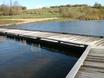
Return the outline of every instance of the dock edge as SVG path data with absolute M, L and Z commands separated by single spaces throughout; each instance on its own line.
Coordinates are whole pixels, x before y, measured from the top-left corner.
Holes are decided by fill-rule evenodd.
M 86 58 L 90 51 L 91 48 L 92 47 L 88 45 L 86 49 L 78 60 L 73 67 L 70 72 L 69 72 L 65 78 L 74 78 L 76 75 L 80 68 L 83 64 Z

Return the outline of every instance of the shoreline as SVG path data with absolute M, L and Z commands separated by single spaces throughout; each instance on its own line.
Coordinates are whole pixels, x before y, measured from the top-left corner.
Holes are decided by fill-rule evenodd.
M 84 20 L 72 19 L 60 18 L 55 17 L 51 18 L 36 18 L 32 19 L 34 18 L 24 19 L 0 19 L 0 20 L 6 22 L 4 21 L 9 21 L 11 23 L 1 24 L 0 23 L 0 27 L 14 25 L 16 25 L 29 23 L 38 22 L 51 21 L 57 22 L 61 21 L 65 22 L 63 21 L 104 21 L 104 20 Z
M 49 21 L 53 20 L 57 20 L 59 18 L 53 17 L 55 18 L 42 18 L 30 19 L 0 19 L 1 20 L 5 20 L 3 21 L 7 20 L 11 21 L 11 23 L 7 24 L 0 24 L 0 26 L 4 26 L 15 25 L 23 24 L 35 22 L 48 21 L 49 19 Z M 13 21 L 19 21 L 17 22 L 12 22 Z M 20 21 L 21 21 L 21 22 L 20 23 Z

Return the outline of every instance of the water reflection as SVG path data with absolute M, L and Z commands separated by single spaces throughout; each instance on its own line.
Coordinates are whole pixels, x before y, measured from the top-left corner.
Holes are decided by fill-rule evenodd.
M 0 78 L 65 78 L 65 77 L 70 70 L 78 59 L 78 57 L 64 54 L 63 51 L 61 54 L 61 51 L 53 49 L 49 49 L 48 47 L 48 49 L 45 47 L 40 46 L 42 45 L 36 44 L 27 44 L 27 42 L 23 40 L 24 41 L 10 39 L 5 37 L 0 36 Z M 70 55 L 70 52 L 69 53 Z

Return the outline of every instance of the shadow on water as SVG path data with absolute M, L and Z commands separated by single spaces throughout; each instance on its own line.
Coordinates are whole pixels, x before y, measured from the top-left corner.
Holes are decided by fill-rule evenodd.
M 10 39 L 13 39 L 20 42 L 30 45 L 34 46 L 35 45 L 36 46 L 37 44 L 37 46 L 45 49 L 50 50 L 54 52 L 54 51 L 57 52 L 64 54 L 68 56 L 69 55 L 79 58 L 83 53 L 85 50 L 87 46 L 86 44 L 84 47 L 83 47 L 71 45 L 70 44 L 68 45 L 69 44 L 64 44 L 53 42 L 42 40 L 41 40 L 38 38 L 35 39 L 27 37 L 17 36 L 13 35 L 9 34 L 11 35 L 8 34 L 6 37 Z
M 7 42 L 6 45 L 0 45 L 0 52 L 2 54 L 6 52 L 6 54 L 4 54 L 3 56 L 0 57 L 1 62 L 0 62 L 0 78 L 65 78 L 66 76 L 81 55 L 82 55 L 86 47 L 78 47 L 78 46 L 66 45 L 66 44 L 60 44 L 61 43 L 49 42 L 49 41 L 40 40 L 40 39 L 32 39 L 33 38 L 21 37 L 21 36 L 14 36 L 14 35 L 9 35 L 9 34 L 4 36 L 5 40 L 7 40 Z M 19 43 L 24 44 L 24 45 L 20 45 Z M 3 50 L 2 49 L 1 46 L 3 46 Z M 8 45 L 9 46 L 9 48 L 6 45 Z M 6 46 L 6 50 L 4 46 Z M 9 42 L 8 40 L 10 40 Z M 32 48 L 32 50 L 30 48 Z

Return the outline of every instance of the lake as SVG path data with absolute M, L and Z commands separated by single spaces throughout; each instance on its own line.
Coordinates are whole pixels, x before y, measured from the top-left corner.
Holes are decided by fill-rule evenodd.
M 65 77 L 71 69 L 76 62 L 80 56 L 72 55 L 73 51 L 60 51 L 60 50 L 47 47 L 45 47 L 39 44 L 28 43 L 24 40 L 13 39 L 2 36 L 0 36 L 0 78 L 65 78 Z M 78 53 L 78 51 L 75 52 Z M 69 54 L 66 54 L 67 53 Z
M 94 20 L 92 21 L 72 21 L 58 22 L 51 22 L 53 21 L 49 22 L 41 22 L 35 23 L 23 24 L 15 26 L 8 27 L 11 28 L 23 29 L 30 30 L 36 30 L 47 31 L 58 32 L 71 33 L 78 34 L 87 35 L 100 36 L 104 36 L 104 20 L 98 20 L 100 21 Z

